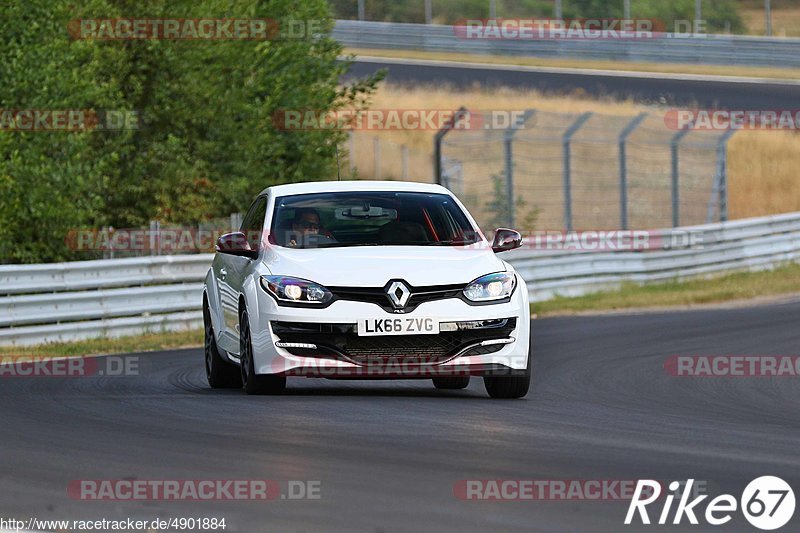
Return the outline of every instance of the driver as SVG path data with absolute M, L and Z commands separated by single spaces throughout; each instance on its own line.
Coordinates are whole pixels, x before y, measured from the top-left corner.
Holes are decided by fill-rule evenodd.
M 321 228 L 319 213 L 313 208 L 297 208 L 292 221 L 292 231 L 294 236 L 289 242 L 289 246 L 295 247 L 298 246 L 297 239 L 301 239 L 304 244 L 308 242 L 309 238 L 318 235 L 332 239 L 332 237 L 329 232 Z

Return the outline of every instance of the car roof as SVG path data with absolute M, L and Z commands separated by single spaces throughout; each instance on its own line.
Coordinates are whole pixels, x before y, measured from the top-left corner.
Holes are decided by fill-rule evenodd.
M 439 185 L 427 183 L 396 181 L 349 180 L 351 181 L 324 181 L 306 182 L 278 185 L 264 189 L 259 196 L 270 192 L 277 196 L 300 194 L 332 192 L 354 192 L 389 191 L 408 192 L 439 193 L 450 194 L 449 190 Z

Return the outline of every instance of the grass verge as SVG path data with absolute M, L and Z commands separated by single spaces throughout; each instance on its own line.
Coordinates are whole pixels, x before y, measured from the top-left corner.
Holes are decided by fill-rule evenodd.
M 73 356 L 82 356 L 104 354 L 132 353 L 139 352 L 203 346 L 203 329 L 169 332 L 150 333 L 138 336 L 128 336 L 117 338 L 102 338 L 90 339 L 72 342 L 52 343 L 22 347 L 0 347 L 0 361 L 3 357 L 14 356 L 41 356 L 50 357 Z
M 566 315 L 594 311 L 608 311 L 641 308 L 666 307 L 682 307 L 704 304 L 718 303 L 800 292 L 800 264 L 791 264 L 768 271 L 735 273 L 708 279 L 694 279 L 683 281 L 675 281 L 643 286 L 632 283 L 626 284 L 618 290 L 597 293 L 576 297 L 559 297 L 546 301 L 532 304 L 532 311 L 540 316 Z
M 702 64 L 654 63 L 622 61 L 554 58 L 523 57 L 499 55 L 481 55 L 464 53 L 432 52 L 413 50 L 394 50 L 346 48 L 343 53 L 359 56 L 366 56 L 479 63 L 503 65 L 596 70 L 629 71 L 648 73 L 683 74 L 756 78 L 764 78 L 796 80 L 800 77 L 800 69 L 790 68 L 733 66 Z

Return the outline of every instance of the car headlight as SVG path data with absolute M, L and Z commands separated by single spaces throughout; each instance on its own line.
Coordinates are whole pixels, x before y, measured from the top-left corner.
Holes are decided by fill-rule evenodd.
M 261 283 L 262 287 L 280 302 L 308 304 L 324 304 L 328 302 L 333 298 L 333 294 L 326 288 L 316 283 L 307 280 L 285 276 L 261 276 Z
M 464 296 L 469 300 L 475 302 L 485 302 L 504 299 L 509 297 L 513 292 L 515 285 L 515 277 L 512 273 L 504 272 L 498 272 L 480 277 L 468 284 L 463 291 Z

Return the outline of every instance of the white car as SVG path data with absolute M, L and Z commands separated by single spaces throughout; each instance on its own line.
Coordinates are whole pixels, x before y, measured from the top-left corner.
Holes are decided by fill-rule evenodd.
M 531 376 L 529 299 L 524 279 L 495 254 L 521 246 L 521 234 L 509 229 L 498 229 L 490 245 L 460 201 L 447 189 L 437 185 L 385 181 L 330 181 L 271 186 L 259 194 L 244 217 L 240 231 L 220 236 L 213 264 L 206 277 L 203 298 L 206 373 L 211 388 L 243 387 L 247 393 L 279 393 L 285 389 L 287 376 L 324 377 L 332 379 L 431 379 L 439 389 L 461 389 L 468 385 L 470 376 L 482 376 L 488 393 L 492 398 L 518 398 L 527 395 Z

